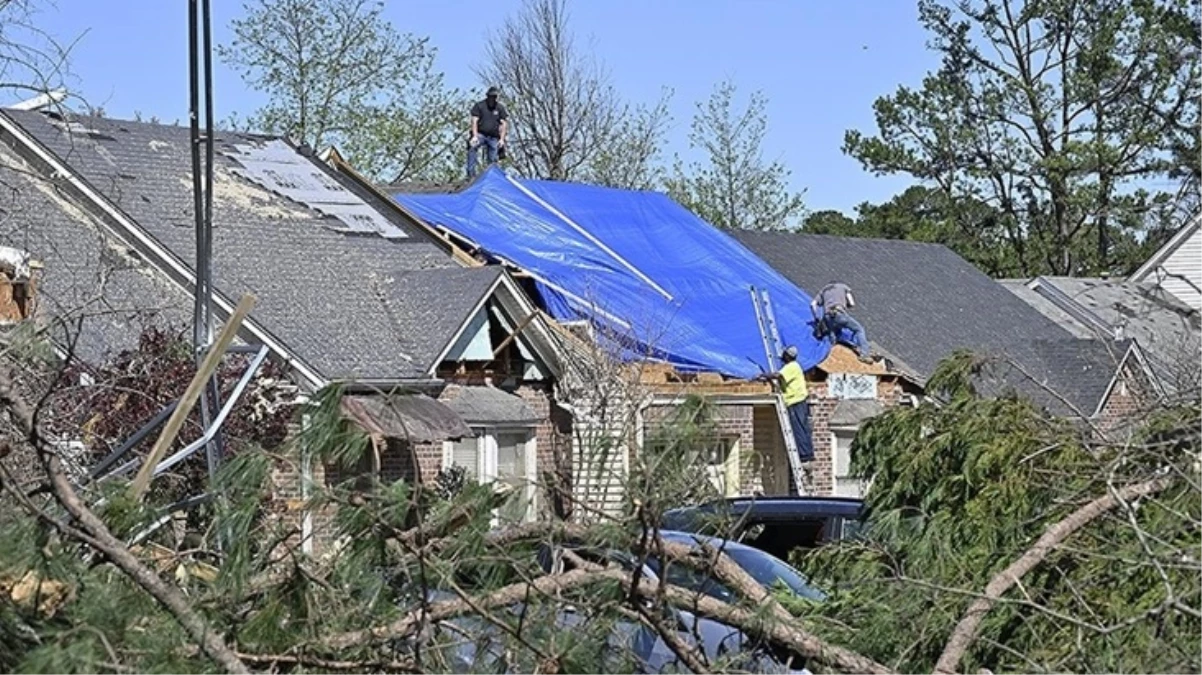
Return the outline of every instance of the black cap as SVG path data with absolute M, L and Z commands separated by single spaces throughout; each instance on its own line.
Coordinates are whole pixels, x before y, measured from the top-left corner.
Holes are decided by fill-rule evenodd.
M 497 97 L 500 92 L 499 88 L 495 86 L 490 86 L 486 93 L 486 97 Z

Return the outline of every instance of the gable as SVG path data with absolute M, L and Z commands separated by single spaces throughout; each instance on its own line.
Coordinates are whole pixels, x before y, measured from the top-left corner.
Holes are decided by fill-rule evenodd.
M 1195 228 L 1190 236 L 1159 265 L 1153 274 L 1160 286 L 1187 304 L 1202 311 L 1202 229 Z
M 473 368 L 491 369 L 501 364 L 501 369 L 516 368 L 512 374 L 525 380 L 536 381 L 547 380 L 559 374 L 559 348 L 548 333 L 545 319 L 507 274 L 497 267 L 486 267 L 497 275 L 497 281 L 486 296 L 474 307 L 443 352 L 439 355 L 430 372 L 431 376 L 440 368 L 457 367 L 462 364 L 471 364 Z

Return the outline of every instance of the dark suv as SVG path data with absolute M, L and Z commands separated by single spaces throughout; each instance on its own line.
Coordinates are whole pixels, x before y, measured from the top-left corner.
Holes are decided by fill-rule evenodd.
M 731 498 L 667 511 L 661 528 L 708 535 L 732 540 L 766 552 L 784 561 L 795 548 L 811 549 L 829 542 L 854 537 L 859 528 L 863 504 L 861 499 L 830 497 L 776 496 Z

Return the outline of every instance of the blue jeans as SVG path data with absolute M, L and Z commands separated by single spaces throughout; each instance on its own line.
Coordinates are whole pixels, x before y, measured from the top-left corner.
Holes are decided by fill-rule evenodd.
M 838 341 L 840 330 L 845 330 L 851 334 L 851 344 L 860 356 L 868 356 L 870 351 L 864 327 L 846 311 L 840 311 L 825 314 L 825 320 L 828 331 L 834 341 Z
M 814 460 L 814 451 L 812 437 L 812 427 L 808 402 L 804 401 L 788 406 L 789 421 L 792 427 L 795 441 L 798 451 L 800 462 L 809 462 Z
M 478 134 L 478 143 L 469 145 L 466 170 L 468 179 L 472 178 L 476 175 L 477 153 L 481 145 L 487 146 L 487 164 L 495 164 L 498 160 L 499 138 L 489 136 L 482 134 Z

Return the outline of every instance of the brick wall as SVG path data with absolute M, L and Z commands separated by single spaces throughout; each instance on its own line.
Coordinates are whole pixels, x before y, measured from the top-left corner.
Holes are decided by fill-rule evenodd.
M 514 393 L 525 401 L 539 421 L 535 429 L 537 452 L 537 473 L 540 489 L 537 503 L 540 517 L 553 517 L 566 518 L 570 516 L 572 466 L 571 417 L 555 405 L 551 385 L 543 382 L 523 382 Z
M 815 460 L 810 465 L 812 483 L 806 487 L 809 495 L 829 495 L 833 493 L 833 456 L 832 437 L 829 422 L 834 409 L 838 403 L 838 399 L 830 398 L 826 381 L 809 383 L 810 406 L 815 454 Z
M 1132 422 L 1142 418 L 1149 404 L 1155 400 L 1155 390 L 1146 373 L 1139 365 L 1128 362 L 1124 366 L 1108 396 L 1101 406 L 1096 421 L 1099 430 L 1112 434 L 1130 426 Z
M 807 486 L 811 495 L 825 496 L 834 494 L 834 453 L 832 433 L 829 422 L 839 399 L 831 398 L 826 380 L 809 381 L 811 412 L 815 453 L 815 460 L 811 465 L 812 484 Z M 897 405 L 906 392 L 898 380 L 877 377 L 876 400 L 886 407 Z

